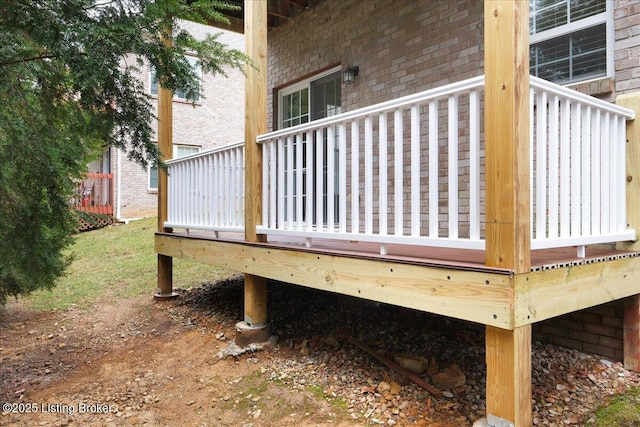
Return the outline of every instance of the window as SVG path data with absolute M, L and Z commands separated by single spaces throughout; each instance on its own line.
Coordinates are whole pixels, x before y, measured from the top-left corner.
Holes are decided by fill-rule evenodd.
M 200 152 L 200 146 L 173 145 L 173 158 L 178 158 L 183 157 Z M 148 190 L 153 191 L 157 191 L 158 187 L 158 171 L 157 167 L 150 167 L 149 169 Z
M 175 91 L 174 96 L 175 99 L 187 101 L 192 101 L 196 102 L 200 100 L 200 94 L 196 93 L 193 97 L 188 97 L 186 91 L 180 89 Z M 150 73 L 150 92 L 153 96 L 158 94 L 158 85 L 156 80 L 155 71 L 152 67 Z M 196 57 L 185 57 L 190 64 L 198 76 L 201 76 L 201 70 L 200 65 Z
M 286 128 L 341 113 L 341 73 L 339 69 L 332 69 L 312 78 L 287 87 L 279 91 L 279 122 L 280 128 Z M 292 203 L 296 207 L 297 197 L 303 197 L 303 211 L 302 216 L 305 221 L 312 220 L 307 215 L 314 215 L 313 221 L 321 222 L 315 218 L 316 212 L 307 212 L 307 206 L 306 179 L 316 180 L 315 170 L 316 166 L 306 164 L 306 150 L 312 149 L 315 143 L 324 143 L 325 151 L 324 156 L 326 160 L 326 134 L 323 141 L 316 141 L 313 135 L 314 141 L 306 141 L 306 135 L 302 140 L 294 139 L 293 144 L 293 154 L 294 164 L 286 166 L 285 173 L 294 173 L 293 196 L 285 199 L 285 204 Z M 297 176 L 296 172 L 298 168 L 302 168 L 303 190 L 302 195 L 295 194 Z M 326 163 L 323 170 L 323 179 L 322 188 L 326 206 L 328 175 Z M 334 180 L 336 186 L 334 190 L 335 198 L 335 207 L 334 218 L 338 218 L 338 178 Z M 297 164 L 296 150 L 303 150 L 302 165 Z M 326 224 L 328 217 L 327 212 L 324 212 L 321 221 Z M 337 174 L 337 169 L 330 173 Z M 285 194 L 289 194 L 286 187 Z M 318 188 L 314 182 L 314 188 Z
M 613 2 L 605 0 L 530 0 L 530 74 L 558 83 L 569 83 L 613 75 Z

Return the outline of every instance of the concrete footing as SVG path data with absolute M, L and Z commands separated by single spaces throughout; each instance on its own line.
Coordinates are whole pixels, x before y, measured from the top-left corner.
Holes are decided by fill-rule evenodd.
M 242 321 L 236 324 L 236 332 L 235 343 L 241 347 L 245 347 L 251 344 L 267 342 L 271 336 L 271 328 L 269 324 L 258 326 L 250 326 L 246 321 Z

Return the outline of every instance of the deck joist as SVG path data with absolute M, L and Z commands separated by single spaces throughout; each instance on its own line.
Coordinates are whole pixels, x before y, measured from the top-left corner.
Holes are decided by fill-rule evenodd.
M 583 260 L 566 258 L 552 269 L 547 259 L 559 257 L 557 251 L 546 255 L 543 250 L 531 257 L 536 263 L 530 272 L 515 274 L 510 270 L 488 267 L 478 262 L 479 253 L 461 252 L 457 255 L 452 252 L 437 259 L 424 254 L 402 254 L 382 256 L 378 254 L 341 248 L 305 247 L 278 242 L 250 243 L 234 239 L 214 239 L 207 237 L 170 233 L 157 233 L 156 238 L 156 252 L 161 255 L 190 260 L 270 279 L 443 315 L 509 330 L 574 311 L 637 294 L 637 285 L 640 275 L 640 253 L 634 252 L 611 253 L 604 250 L 592 250 L 592 256 Z

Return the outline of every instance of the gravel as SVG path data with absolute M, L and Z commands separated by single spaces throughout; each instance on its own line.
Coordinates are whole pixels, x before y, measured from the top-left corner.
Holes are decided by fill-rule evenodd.
M 265 371 L 272 381 L 299 390 L 317 390 L 326 399 L 344 407 L 352 419 L 380 425 L 426 425 L 425 419 L 439 415 L 460 426 L 471 425 L 485 414 L 485 363 L 484 326 L 420 312 L 282 283 L 270 282 L 268 289 L 269 322 L 279 341 L 273 352 L 282 357 L 271 357 Z M 624 369 L 621 363 L 605 360 L 598 356 L 535 342 L 532 353 L 533 425 L 538 426 L 584 425 L 594 410 L 606 397 L 640 384 L 640 375 Z M 237 277 L 187 290 L 178 290 L 183 296 L 176 303 L 180 309 L 190 311 L 189 323 L 197 324 L 199 319 L 214 316 L 222 326 L 231 327 L 242 317 L 243 286 L 241 277 Z M 344 334 L 350 335 L 390 358 L 399 353 L 420 356 L 430 361 L 428 370 L 420 376 L 432 385 L 432 375 L 457 366 L 466 378 L 465 385 L 443 391 L 443 397 L 436 398 L 344 339 Z M 233 337 L 217 334 L 221 344 Z

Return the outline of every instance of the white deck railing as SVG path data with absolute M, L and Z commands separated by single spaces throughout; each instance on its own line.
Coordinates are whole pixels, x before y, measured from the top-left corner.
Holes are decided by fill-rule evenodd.
M 584 253 L 584 245 L 629 240 L 635 239 L 635 231 L 627 228 L 626 217 L 626 120 L 634 118 L 633 112 L 615 105 L 531 76 L 530 90 L 531 114 L 531 145 L 532 249 L 566 246 L 578 246 L 580 255 Z
M 242 142 L 167 161 L 168 171 L 168 216 L 165 226 L 178 228 L 240 232 L 244 231 L 244 142 Z
M 387 243 L 477 249 L 484 249 L 484 192 L 483 75 L 468 80 L 259 136 L 257 141 L 263 145 L 263 166 L 262 223 L 256 230 L 261 234 L 306 238 L 309 245 L 314 238 L 377 242 L 384 254 Z M 531 163 L 532 249 L 575 246 L 591 244 L 635 239 L 635 230 L 627 230 L 625 199 L 625 120 L 634 118 L 631 111 L 536 78 L 531 78 Z M 235 144 L 169 162 L 169 200 L 168 227 L 222 231 L 242 231 L 244 226 L 243 144 Z
M 481 249 L 485 246 L 480 234 L 480 92 L 484 79 L 482 76 L 260 136 L 257 141 L 263 145 L 263 221 L 257 233 L 375 242 Z

